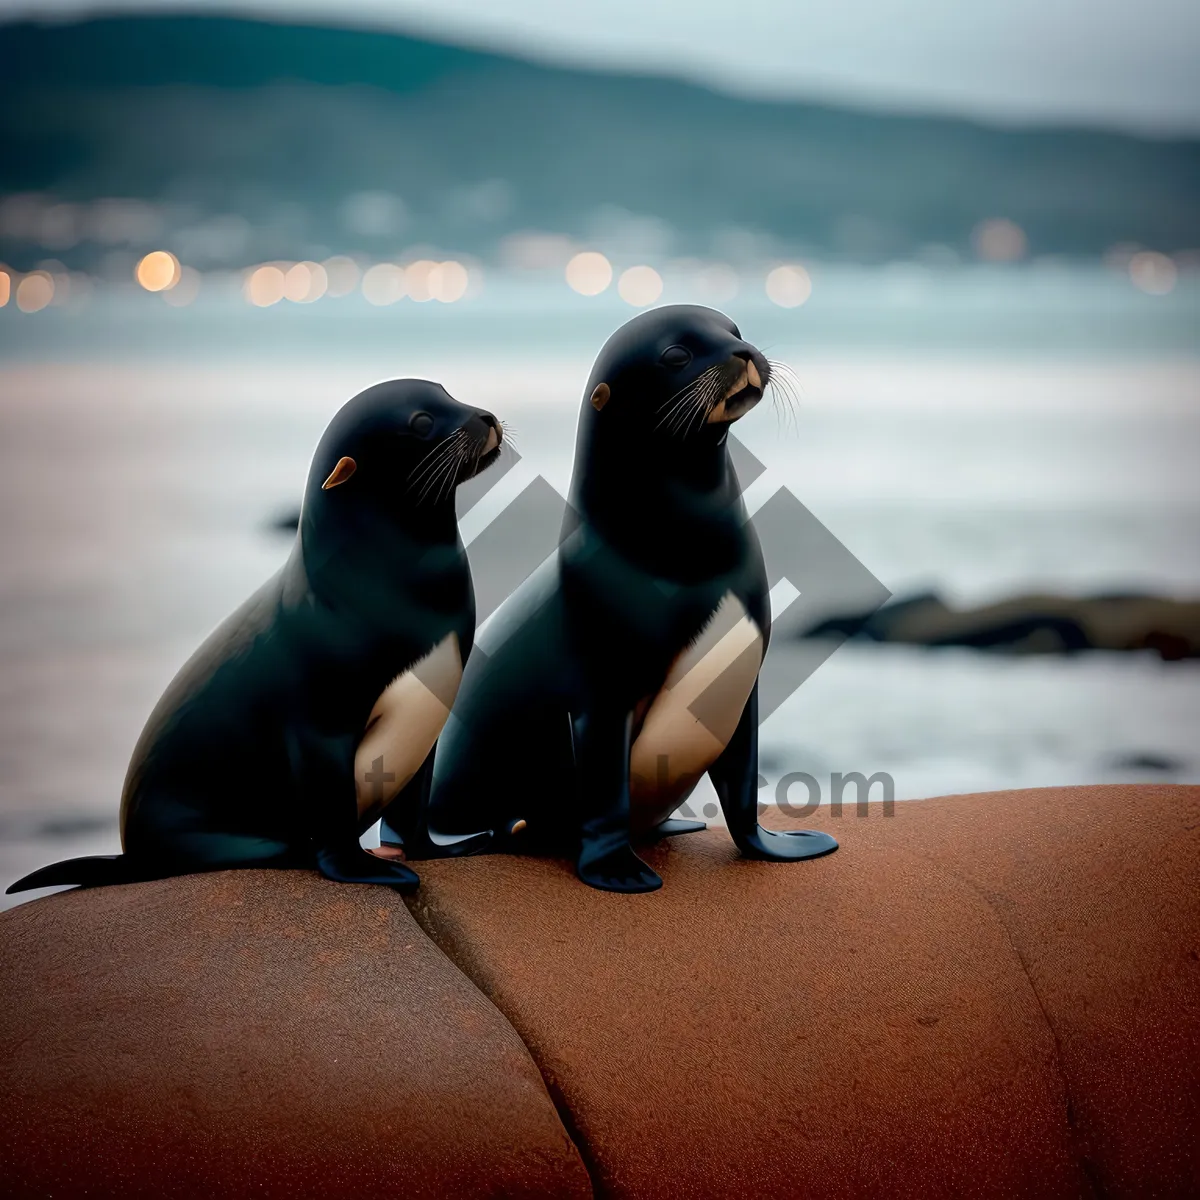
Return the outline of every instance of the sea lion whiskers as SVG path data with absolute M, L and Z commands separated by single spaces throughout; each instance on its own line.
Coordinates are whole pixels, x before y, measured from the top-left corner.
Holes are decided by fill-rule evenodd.
M 724 405 L 727 400 L 745 388 L 749 379 L 749 368 L 753 365 L 736 356 L 721 365 L 716 388 L 706 395 L 706 403 L 701 416 L 701 424 L 713 422 L 714 414 L 724 415 Z
M 441 473 L 442 477 L 437 487 L 435 495 L 435 503 L 441 503 L 448 495 L 452 495 L 459 478 L 462 465 L 469 459 L 473 458 L 477 460 L 480 455 L 466 438 L 459 442 L 454 454 L 448 458 Z
M 717 386 L 722 368 L 720 363 L 707 369 L 669 398 L 662 406 L 663 412 L 656 428 L 665 424 L 669 433 L 676 433 L 682 418 L 690 417 L 694 406 L 698 408 L 703 406 L 709 393 Z
M 438 482 L 433 491 L 435 503 L 439 503 L 452 493 L 460 479 L 462 468 L 469 464 L 471 476 L 478 472 L 480 462 L 486 457 L 498 453 L 505 436 L 505 428 L 502 422 L 497 421 L 482 437 L 471 437 L 464 428 L 457 431 L 462 437 L 455 439 L 454 451 L 444 458 L 435 473 Z
M 410 473 L 409 477 L 410 485 L 416 482 L 433 463 L 434 458 L 443 454 L 454 440 L 463 431 L 457 430 L 441 439 L 419 460 Z
M 461 444 L 453 461 L 454 465 L 448 477 L 451 489 L 457 484 L 460 468 L 469 463 L 472 469 L 471 474 L 475 474 L 482 459 L 499 451 L 504 439 L 504 427 L 500 421 L 481 438 L 468 438 Z M 491 444 L 494 436 L 496 445 Z
M 667 398 L 660 407 L 660 418 L 656 425 L 656 429 L 669 421 L 681 406 L 686 405 L 705 385 L 708 378 L 717 367 L 711 367 Z
M 409 491 L 417 490 L 416 503 L 423 504 L 435 487 L 439 486 L 446 463 L 455 461 L 456 453 L 462 439 L 458 430 L 448 435 L 439 447 L 437 456 L 430 456 L 418 475 L 414 472 L 413 478 L 409 483 Z
M 798 427 L 798 412 L 799 406 L 798 383 L 794 369 L 788 364 L 779 360 L 768 360 L 770 375 L 767 382 L 778 414 L 781 408 L 786 411 L 787 419 L 794 427 Z
M 680 431 L 684 437 L 690 432 L 693 422 L 699 417 L 698 424 L 702 425 L 707 422 L 715 406 L 726 389 L 726 382 L 730 372 L 734 367 L 730 361 L 711 368 L 711 374 L 702 392 L 697 396 L 694 408 L 687 414 Z
M 666 416 L 679 400 L 690 398 L 697 391 L 706 386 L 709 379 L 714 373 L 720 370 L 720 364 L 715 364 L 703 371 L 689 382 L 685 384 L 667 398 L 659 407 L 659 411 Z
M 708 396 L 702 423 L 706 423 L 711 419 L 713 412 L 723 405 L 726 400 L 746 386 L 747 374 L 747 364 L 741 359 L 734 357 L 722 366 L 718 386 L 712 394 Z
M 440 503 L 445 497 L 447 483 L 451 494 L 460 476 L 460 472 L 463 462 L 472 455 L 472 446 L 469 436 L 464 431 L 460 431 L 464 436 L 455 439 L 451 452 L 442 461 L 429 484 L 426 494 L 432 494 L 434 503 Z
M 427 476 L 417 503 L 421 503 L 431 495 L 435 504 L 440 501 L 446 477 L 454 479 L 461 453 L 461 439 L 456 438 L 451 441 L 450 451 L 440 459 L 436 469 Z
M 771 376 L 769 364 L 764 362 L 761 372 L 755 357 L 736 355 L 732 361 L 728 385 L 723 395 L 711 406 L 705 420 L 710 423 L 725 423 L 738 419 L 755 406 L 763 396 Z M 747 392 L 753 392 L 757 394 L 752 401 L 742 395 Z M 731 414 L 728 405 L 733 401 L 735 411 Z
M 443 457 L 453 448 L 457 439 L 463 436 L 463 430 L 455 430 L 454 433 L 449 433 L 428 452 L 408 475 L 408 484 L 409 490 L 413 490 L 421 479 L 425 479 L 428 474 L 439 467 Z
M 698 397 L 693 407 L 682 424 L 681 435 L 685 437 L 691 432 L 694 423 L 698 427 L 705 424 L 714 406 L 725 387 L 724 380 L 727 373 L 727 366 L 717 366 L 707 386 Z

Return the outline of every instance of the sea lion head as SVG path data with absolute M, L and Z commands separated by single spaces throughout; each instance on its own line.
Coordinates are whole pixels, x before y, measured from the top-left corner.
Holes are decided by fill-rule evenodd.
M 313 459 L 306 490 L 305 507 L 354 503 L 393 513 L 453 505 L 455 487 L 490 466 L 500 454 L 504 427 L 490 412 L 457 401 L 438 383 L 415 379 L 398 379 L 376 384 L 353 397 L 337 413 L 323 435 Z
M 695 305 L 673 305 L 642 312 L 615 332 L 602 349 L 593 368 L 584 400 L 584 417 L 595 429 L 605 424 L 659 440 L 722 440 L 727 427 L 757 406 L 771 377 L 771 366 L 759 349 L 743 339 L 734 321 L 719 311 Z

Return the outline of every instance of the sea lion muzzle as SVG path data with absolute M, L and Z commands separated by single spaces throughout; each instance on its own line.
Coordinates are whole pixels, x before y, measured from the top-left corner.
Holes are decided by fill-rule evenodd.
M 752 355 L 734 355 L 734 361 L 742 360 L 743 364 L 737 376 L 729 385 L 721 399 L 715 404 L 706 419 L 707 423 L 729 423 L 738 419 L 753 409 L 763 397 L 765 382 Z

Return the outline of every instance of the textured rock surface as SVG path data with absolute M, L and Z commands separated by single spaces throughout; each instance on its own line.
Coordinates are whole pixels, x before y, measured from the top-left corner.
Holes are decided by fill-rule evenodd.
M 602 1194 L 621 1196 L 755 1194 L 761 1196 L 1195 1194 L 1200 1182 L 1200 787 L 1100 787 L 1013 792 L 897 804 L 893 816 L 824 813 L 804 823 L 834 831 L 843 848 L 828 858 L 791 866 L 741 861 L 722 830 L 675 839 L 646 854 L 666 885 L 649 896 L 609 896 L 579 885 L 566 864 L 500 857 L 422 864 L 423 886 L 411 903 L 421 922 L 508 1016 L 541 1064 Z
M 0 1191 L 12 1197 L 311 1196 L 315 1197 L 591 1195 L 587 1174 L 548 1097 L 537 1068 L 511 1026 L 419 929 L 397 895 L 385 890 L 333 884 L 307 872 L 235 871 L 132 886 L 64 893 L 13 909 L 0 918 Z
M 598 893 L 578 883 L 567 863 L 499 856 L 420 864 L 423 886 L 407 908 L 388 891 L 335 885 L 304 872 L 235 872 L 54 896 L 0 916 L 0 1192 L 7 1196 L 586 1196 L 705 1196 L 1190 1195 L 1200 1190 L 1200 787 L 1067 788 L 946 798 L 809 819 L 839 836 L 843 849 L 828 858 L 789 866 L 742 861 L 721 829 L 677 839 L 647 852 L 666 887 L 646 897 Z

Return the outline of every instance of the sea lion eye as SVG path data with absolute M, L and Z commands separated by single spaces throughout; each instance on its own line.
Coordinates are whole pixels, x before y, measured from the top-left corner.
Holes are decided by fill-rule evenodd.
M 687 365 L 692 359 L 692 354 L 687 348 L 681 345 L 672 345 L 665 350 L 660 357 L 660 362 L 664 365 L 674 368 L 680 368 Z
M 433 419 L 428 413 L 422 412 L 418 412 L 413 415 L 410 420 L 409 425 L 411 431 L 419 436 L 424 437 L 432 430 L 433 424 Z

